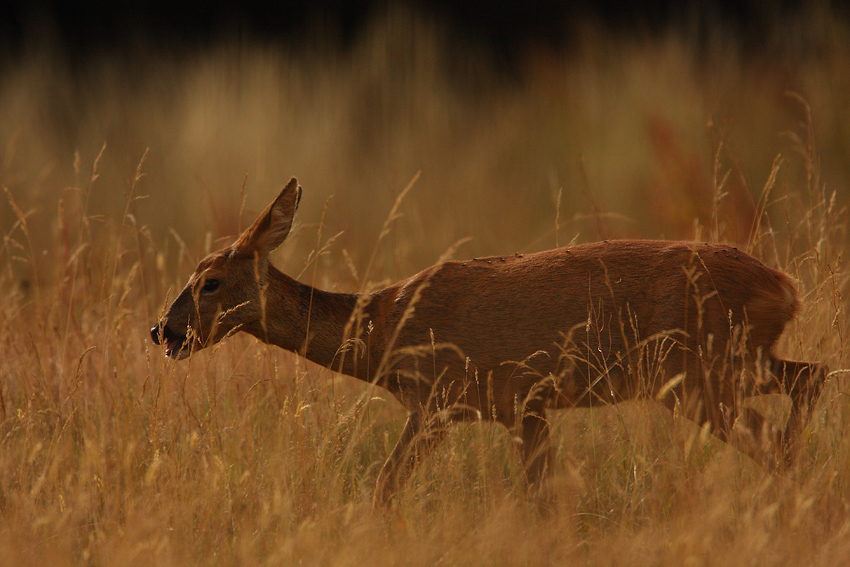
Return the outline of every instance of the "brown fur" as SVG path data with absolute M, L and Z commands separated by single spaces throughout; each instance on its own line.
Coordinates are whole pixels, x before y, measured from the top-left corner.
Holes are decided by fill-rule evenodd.
M 411 469 L 441 438 L 446 421 L 492 418 L 517 432 L 530 485 L 539 486 L 550 463 L 546 411 L 551 408 L 586 407 L 637 398 L 656 398 L 697 423 L 711 423 L 711 432 L 765 463 L 772 464 L 783 440 L 785 461 L 823 382 L 824 368 L 775 358 L 773 347 L 799 307 L 791 279 L 735 248 L 719 244 L 657 241 L 606 241 L 530 254 L 443 263 L 377 292 L 362 296 L 319 291 L 287 277 L 268 262 L 268 255 L 288 234 L 301 192 L 294 178 L 235 244 L 205 258 L 152 334 L 155 342 L 166 341 L 168 356 L 183 357 L 239 329 L 342 373 L 382 386 L 394 394 L 411 414 L 397 445 L 380 472 L 376 502 L 386 502 Z M 794 406 L 784 435 L 741 404 L 746 396 L 772 392 L 790 393 Z M 741 417 L 744 435 L 733 438 L 733 424 Z M 201 291 L 208 280 L 218 280 L 218 289 Z

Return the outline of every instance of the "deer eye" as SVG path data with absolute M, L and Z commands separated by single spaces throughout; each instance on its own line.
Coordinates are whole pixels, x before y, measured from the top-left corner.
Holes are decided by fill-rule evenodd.
M 220 282 L 215 279 L 206 279 L 202 288 L 202 292 L 206 293 L 210 293 L 215 291 L 219 288 Z

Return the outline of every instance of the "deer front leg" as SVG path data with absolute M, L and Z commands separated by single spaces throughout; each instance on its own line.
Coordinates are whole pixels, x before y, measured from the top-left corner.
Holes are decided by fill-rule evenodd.
M 521 423 L 521 453 L 528 484 L 529 494 L 538 501 L 542 511 L 550 505 L 553 498 L 549 489 L 549 484 L 546 480 L 547 474 L 551 471 L 552 463 L 552 452 L 550 444 L 550 430 L 548 422 L 543 414 L 530 413 L 523 416 Z
M 445 435 L 445 428 L 432 428 L 427 421 L 427 417 L 412 412 L 408 417 L 400 437 L 391 453 L 384 464 L 378 476 L 373 502 L 373 508 L 383 507 L 389 504 L 393 495 L 407 480 L 416 464 L 427 456 L 438 445 Z

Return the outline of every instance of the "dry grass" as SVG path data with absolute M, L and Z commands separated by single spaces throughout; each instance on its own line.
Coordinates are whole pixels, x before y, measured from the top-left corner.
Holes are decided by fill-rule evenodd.
M 0 91 L 0 182 L 6 189 L 0 209 L 4 245 L 0 253 L 0 565 L 196 565 L 463 565 L 842 565 L 850 555 L 850 462 L 845 385 L 848 279 L 846 268 L 850 83 L 848 29 L 818 13 L 791 31 L 829 47 L 761 60 L 741 59 L 719 42 L 698 60 L 685 42 L 673 38 L 633 45 L 602 43 L 589 34 L 573 59 L 530 54 L 521 77 L 503 78 L 473 56 L 445 53 L 440 29 L 396 13 L 375 24 L 350 53 L 288 53 L 248 44 L 184 60 L 137 61 L 130 72 L 108 58 L 89 70 L 70 72 L 57 54 L 38 54 L 4 67 Z M 239 232 L 240 186 L 248 192 L 244 223 L 294 173 L 305 187 L 300 232 L 275 261 L 293 275 L 304 269 L 325 201 L 332 192 L 322 238 L 345 231 L 316 261 L 317 286 L 351 290 L 411 273 L 435 261 L 450 244 L 471 235 L 462 256 L 532 250 L 603 236 L 695 237 L 735 241 L 798 279 L 804 309 L 783 339 L 780 352 L 790 358 L 825 361 L 833 371 L 807 434 L 804 456 L 787 477 L 767 475 L 746 458 L 647 402 L 591 411 L 559 412 L 555 418 L 557 516 L 543 519 L 524 498 L 520 465 L 505 430 L 484 423 L 457 427 L 398 497 L 398 515 L 387 520 L 370 513 L 372 484 L 401 427 L 402 410 L 385 395 L 361 400 L 365 386 L 240 335 L 182 362 L 165 361 L 147 331 L 201 255 Z M 367 281 L 361 281 L 378 233 L 396 195 L 419 169 L 422 174 L 381 246 Z

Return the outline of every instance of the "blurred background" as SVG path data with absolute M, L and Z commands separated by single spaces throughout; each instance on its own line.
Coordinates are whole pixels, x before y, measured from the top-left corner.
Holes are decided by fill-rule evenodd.
M 715 239 L 746 245 L 758 224 L 794 228 L 821 197 L 843 210 L 850 187 L 850 12 L 845 2 L 670 1 L 461 1 L 175 2 L 5 2 L 0 5 L 0 183 L 7 191 L 0 204 L 0 223 L 5 237 L 20 229 L 15 205 L 25 216 L 38 262 L 16 262 L 6 240 L 8 270 L 67 265 L 74 247 L 62 239 L 82 225 L 93 246 L 113 247 L 126 228 L 156 250 L 156 262 L 182 282 L 202 253 L 226 244 L 296 175 L 305 191 L 299 216 L 301 227 L 277 259 L 296 275 L 317 243 L 317 231 L 326 204 L 322 241 L 342 231 L 320 265 L 318 284 L 348 290 L 366 286 L 363 275 L 386 217 L 403 188 L 420 172 L 368 278 L 397 280 L 433 263 L 455 242 L 468 236 L 457 257 L 536 251 L 568 243 L 622 237 Z M 61 277 L 62 269 L 45 269 L 42 282 Z

